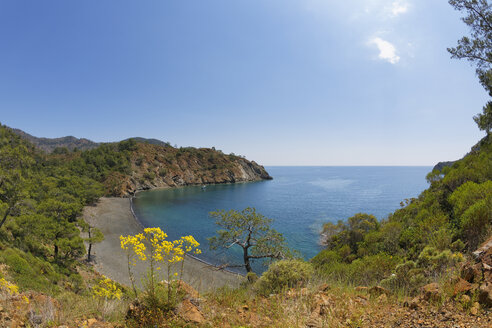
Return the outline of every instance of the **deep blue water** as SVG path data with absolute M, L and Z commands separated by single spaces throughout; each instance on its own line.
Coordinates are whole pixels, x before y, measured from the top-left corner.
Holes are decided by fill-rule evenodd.
M 284 235 L 290 246 L 299 251 L 307 260 L 320 252 L 319 233 L 323 223 L 347 218 L 359 212 L 372 214 L 381 219 L 400 207 L 400 202 L 406 198 L 417 197 L 427 186 L 425 175 L 431 171 L 432 167 L 266 167 L 267 170 L 274 179 L 270 181 L 222 185 L 210 185 L 204 190 L 198 186 L 148 191 L 138 193 L 134 203 L 135 212 L 144 226 L 159 226 L 167 233 L 170 239 L 176 239 L 183 235 L 193 235 L 202 245 L 200 258 L 213 264 L 240 262 L 240 249 L 217 252 L 209 251 L 207 237 L 213 236 L 217 227 L 207 213 L 220 209 L 230 209 L 241 210 L 247 207 L 254 207 L 264 216 L 274 219 L 273 227 Z

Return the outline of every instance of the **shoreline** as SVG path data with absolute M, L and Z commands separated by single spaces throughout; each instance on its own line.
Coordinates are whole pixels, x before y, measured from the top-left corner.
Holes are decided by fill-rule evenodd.
M 134 212 L 131 198 L 104 197 L 99 199 L 96 206 L 84 206 L 83 217 L 103 232 L 105 239 L 100 243 L 93 245 L 94 269 L 98 272 L 122 284 L 129 286 L 131 285 L 128 273 L 128 269 L 125 251 L 121 249 L 119 236 L 134 235 L 143 232 L 144 227 Z M 244 280 L 244 276 L 233 272 L 221 270 L 197 258 L 187 256 L 184 263 L 183 280 L 201 292 L 225 286 L 236 287 Z M 144 262 L 132 268 L 138 287 L 142 286 L 141 279 L 148 269 L 148 263 Z M 165 263 L 162 272 L 166 271 Z M 164 278 L 162 275 L 159 279 Z
M 131 212 L 135 220 L 142 230 L 146 228 L 145 227 L 134 211 L 134 205 L 133 200 L 136 196 L 136 192 L 135 194 L 129 197 L 130 207 Z M 206 261 L 195 256 L 188 254 L 186 254 L 186 256 L 192 259 L 200 262 L 211 267 L 217 268 L 217 266 L 212 263 Z M 229 273 L 243 277 L 246 277 L 246 275 L 224 268 L 219 270 L 225 272 Z

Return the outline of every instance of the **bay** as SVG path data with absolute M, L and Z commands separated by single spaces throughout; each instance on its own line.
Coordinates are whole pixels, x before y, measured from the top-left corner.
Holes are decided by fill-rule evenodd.
M 225 251 L 209 251 L 207 238 L 213 236 L 218 228 L 208 213 L 221 209 L 228 210 L 232 209 L 241 210 L 247 207 L 253 207 L 264 216 L 274 219 L 273 227 L 284 235 L 290 247 L 300 252 L 305 259 L 310 259 L 320 251 L 319 236 L 323 223 L 344 220 L 353 215 L 360 212 L 372 214 L 381 220 L 400 207 L 400 202 L 407 198 L 417 197 L 428 185 L 425 179 L 426 174 L 431 171 L 432 167 L 265 167 L 274 180 L 248 183 L 209 185 L 204 189 L 198 186 L 153 190 L 138 193 L 133 203 L 135 212 L 142 224 L 147 227 L 154 226 L 161 227 L 168 235 L 170 239 L 176 239 L 184 235 L 192 235 L 200 242 L 202 251 L 201 259 L 212 264 L 241 263 L 241 252 L 239 248 Z M 256 265 L 254 271 L 263 272 L 262 266 Z

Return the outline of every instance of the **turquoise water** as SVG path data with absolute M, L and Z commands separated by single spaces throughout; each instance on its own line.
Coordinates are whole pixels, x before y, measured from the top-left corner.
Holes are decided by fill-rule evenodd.
M 207 238 L 213 236 L 217 227 L 207 213 L 220 209 L 230 209 L 241 210 L 247 207 L 255 207 L 261 214 L 275 220 L 272 226 L 284 235 L 290 246 L 299 251 L 307 260 L 320 252 L 319 233 L 324 222 L 345 219 L 359 212 L 370 213 L 381 219 L 398 208 L 401 201 L 405 199 L 418 196 L 428 185 L 425 179 L 426 174 L 431 171 L 432 167 L 266 167 L 267 170 L 274 179 L 270 181 L 222 185 L 210 185 L 204 190 L 199 186 L 149 191 L 138 193 L 134 203 L 134 210 L 144 226 L 160 226 L 172 239 L 191 234 L 202 244 L 203 253 L 199 256 L 207 262 L 216 264 L 240 262 L 240 249 L 231 249 L 227 251 L 215 252 L 209 251 Z M 258 265 L 254 270 L 263 271 Z

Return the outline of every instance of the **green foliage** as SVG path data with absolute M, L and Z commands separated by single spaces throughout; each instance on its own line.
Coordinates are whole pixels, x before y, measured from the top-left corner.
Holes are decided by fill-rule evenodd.
M 412 294 L 416 292 L 420 286 L 424 285 L 427 281 L 422 269 L 418 267 L 416 262 L 412 261 L 407 261 L 397 265 L 394 271 L 394 273 L 387 278 L 381 281 L 381 285 L 391 290 L 396 291 L 400 290 L 407 293 Z
M 401 258 L 381 253 L 375 255 L 371 255 L 358 258 L 349 263 L 340 258 L 338 252 L 325 250 L 312 259 L 313 266 L 318 274 L 328 280 L 349 284 L 362 285 L 372 285 L 376 284 L 384 278 L 389 276 L 397 265 L 401 262 Z
M 147 180 L 154 180 L 156 176 L 154 172 L 145 172 L 144 174 L 144 178 Z
M 453 253 L 448 249 L 441 251 L 433 247 L 429 246 L 425 247 L 418 257 L 417 262 L 418 266 L 423 269 L 427 276 L 432 277 L 437 277 L 443 274 L 447 270 L 463 260 L 463 257 L 461 253 Z
M 483 108 L 482 113 L 480 113 L 473 117 L 474 120 L 478 126 L 480 130 L 484 130 L 488 135 L 492 129 L 492 101 L 489 101 Z
M 456 222 L 460 229 L 463 237 L 467 240 L 470 248 L 472 249 L 476 247 L 480 241 L 488 235 L 490 231 L 492 222 L 492 181 L 489 180 L 480 184 L 470 181 L 463 184 L 452 193 L 449 200 L 453 207 Z
M 471 28 L 471 37 L 466 36 L 459 40 L 457 47 L 448 49 L 453 58 L 468 60 L 476 65 L 476 72 L 480 82 L 488 92 L 491 97 L 492 95 L 492 9 L 487 0 L 449 0 L 449 3 L 456 9 L 465 13 L 466 16 L 461 20 Z M 492 127 L 492 102 L 489 101 L 483 108 L 483 112 L 474 117 L 474 119 L 480 129 L 486 131 L 488 135 Z
M 300 287 L 304 287 L 312 276 L 314 271 L 312 266 L 310 263 L 299 260 L 282 260 L 271 264 L 268 270 L 264 272 L 258 281 L 256 282 L 255 287 L 259 294 L 264 295 L 268 295 L 272 293 L 277 293 L 289 288 Z
M 329 249 L 336 249 L 341 247 L 344 245 L 349 245 L 351 253 L 356 254 L 358 250 L 358 244 L 364 239 L 364 235 L 379 228 L 379 224 L 376 218 L 372 215 L 361 213 L 359 213 L 349 218 L 346 223 L 342 221 L 338 221 L 336 225 L 332 223 L 326 223 L 323 228 L 323 234 L 326 238 L 325 241 Z
M 38 258 L 29 253 L 26 253 L 16 249 L 8 248 L 6 250 L 0 251 L 0 262 L 5 263 L 8 267 L 9 274 L 11 275 L 22 290 L 35 290 L 52 294 L 60 291 L 59 285 L 64 280 L 63 275 L 57 272 L 56 268 L 49 263 Z
M 79 165 L 85 153 L 70 153 L 63 148 L 50 155 L 36 151 L 27 141 L 22 139 L 6 127 L 0 126 L 0 201 L 0 237 L 4 250 L 1 254 L 1 262 L 6 263 L 15 281 L 24 288 L 33 289 L 53 293 L 61 290 L 56 284 L 66 279 L 67 286 L 79 288 L 81 284 L 80 276 L 75 271 L 76 261 L 86 252 L 77 222 L 84 205 L 94 203 L 103 193 L 102 185 L 91 177 L 92 172 L 86 171 Z
M 417 198 L 406 200 L 402 207 L 377 224 L 367 214 L 357 214 L 345 223 L 326 224 L 323 231 L 327 247 L 311 260 L 319 274 L 331 279 L 354 283 L 375 283 L 383 281 L 389 287 L 413 292 L 423 283 L 433 281 L 453 270 L 462 257 L 460 252 L 474 250 L 489 234 L 492 228 L 492 139 L 489 135 L 480 141 L 466 157 L 441 171 L 435 171 L 427 176 L 431 186 Z

